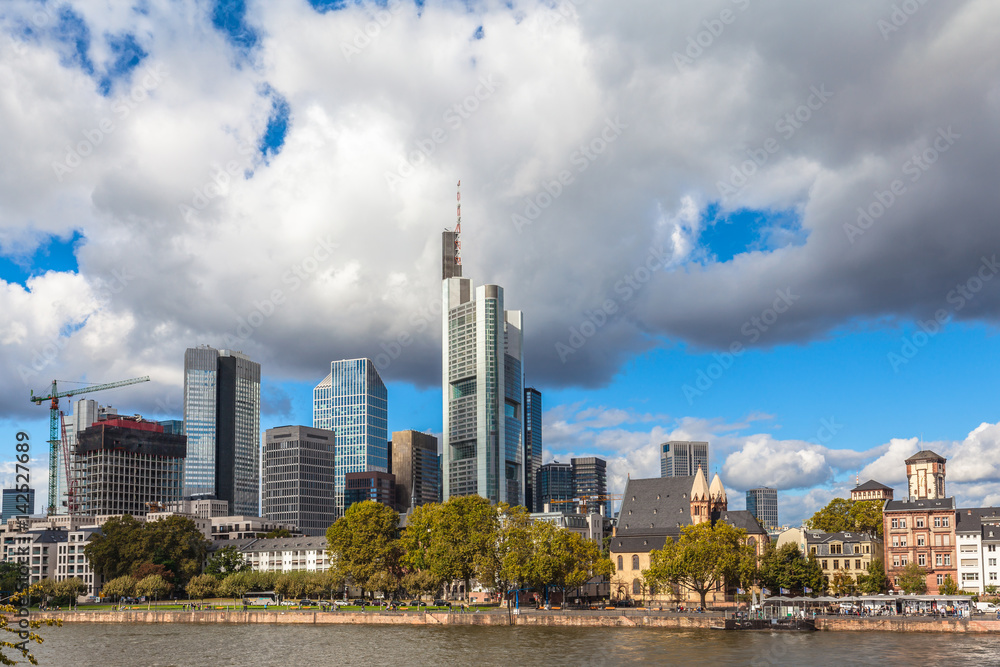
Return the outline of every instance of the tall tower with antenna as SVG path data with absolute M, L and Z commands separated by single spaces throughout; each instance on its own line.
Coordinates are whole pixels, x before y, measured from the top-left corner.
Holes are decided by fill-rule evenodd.
M 460 188 L 461 182 L 459 179 L 457 194 L 457 222 L 454 230 L 445 229 L 443 233 L 442 272 L 442 279 L 446 280 L 455 277 L 462 277 L 461 252 L 461 201 Z

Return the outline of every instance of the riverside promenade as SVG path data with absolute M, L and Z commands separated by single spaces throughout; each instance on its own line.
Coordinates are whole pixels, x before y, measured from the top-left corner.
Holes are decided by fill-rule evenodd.
M 65 623 L 156 623 L 314 625 L 413 625 L 468 626 L 479 625 L 502 626 L 511 625 L 507 610 L 493 610 L 476 613 L 387 611 L 352 612 L 302 611 L 146 611 L 142 610 L 118 611 L 37 612 L 32 614 L 32 621 L 58 617 Z M 709 629 L 723 619 L 722 613 L 692 614 L 627 609 L 594 611 L 549 611 L 525 610 L 514 616 L 514 624 L 521 626 L 562 627 L 639 627 L 681 629 Z M 899 616 L 879 617 L 817 616 L 816 627 L 819 631 L 955 633 L 1000 633 L 1000 620 L 987 617 L 967 619 Z

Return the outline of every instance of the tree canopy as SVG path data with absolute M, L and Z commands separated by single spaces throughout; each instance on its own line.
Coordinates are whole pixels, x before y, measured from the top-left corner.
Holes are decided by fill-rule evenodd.
M 796 544 L 790 542 L 777 549 L 773 543 L 768 543 L 760 560 L 759 579 L 763 587 L 771 589 L 775 594 L 783 587 L 798 595 L 802 595 L 807 587 L 816 593 L 824 592 L 828 586 L 820 565 L 814 555 L 804 556 Z
M 251 564 L 247 562 L 236 546 L 227 545 L 216 551 L 214 555 L 210 558 L 204 569 L 204 573 L 212 575 L 221 580 L 231 573 L 248 571 L 252 569 Z
M 350 506 L 343 516 L 327 529 L 327 538 L 331 554 L 337 561 L 336 567 L 362 589 L 389 591 L 394 590 L 401 575 L 400 568 L 401 548 L 397 538 L 399 514 L 383 504 L 373 501 L 364 501 Z
M 927 590 L 926 578 L 927 572 L 916 563 L 910 562 L 901 570 L 898 579 L 898 586 L 907 594 L 924 594 Z
M 815 513 L 805 524 L 807 528 L 829 532 L 837 532 L 848 531 L 865 532 L 882 538 L 883 532 L 882 500 L 853 501 L 842 498 L 834 498 L 823 508 Z
M 101 533 L 95 535 L 85 547 L 84 552 L 94 569 L 108 580 L 131 574 L 144 564 L 161 565 L 172 573 L 175 582 L 182 586 L 200 571 L 209 543 L 191 518 L 179 516 L 171 516 L 159 521 L 140 522 L 130 515 L 109 518 L 102 526 Z

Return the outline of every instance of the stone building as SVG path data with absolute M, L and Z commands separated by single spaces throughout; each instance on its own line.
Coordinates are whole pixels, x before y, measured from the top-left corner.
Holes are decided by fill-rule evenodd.
M 642 571 L 650 567 L 650 551 L 662 548 L 668 539 L 677 539 L 684 527 L 701 523 L 715 523 L 721 521 L 746 530 L 759 555 L 768 539 L 766 533 L 757 520 L 748 511 L 729 511 L 725 489 L 718 475 L 714 476 L 711 487 L 707 482 L 704 472 L 699 468 L 695 476 L 666 477 L 645 479 L 630 479 L 625 488 L 616 531 L 610 542 L 610 554 L 615 570 L 611 583 L 611 596 L 618 599 L 668 601 L 676 599 L 678 591 L 651 592 L 644 581 Z M 720 602 L 727 600 L 727 592 L 721 588 L 707 595 L 707 602 Z M 700 600 L 698 595 L 690 591 L 680 591 L 679 596 L 695 603 Z
M 815 556 L 823 571 L 829 585 L 832 586 L 835 573 L 840 572 L 850 575 L 856 584 L 859 576 L 867 574 L 868 567 L 872 560 L 882 561 L 884 556 L 883 540 L 864 532 L 848 531 L 829 533 L 823 531 L 794 528 L 782 532 L 774 545 L 779 548 L 790 542 L 795 543 L 803 554 Z
M 868 480 L 866 483 L 857 485 L 851 492 L 851 501 L 860 501 L 879 500 L 884 501 L 893 499 L 893 489 L 874 480 Z

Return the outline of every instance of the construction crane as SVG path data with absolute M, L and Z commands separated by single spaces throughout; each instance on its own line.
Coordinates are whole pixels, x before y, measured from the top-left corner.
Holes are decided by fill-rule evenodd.
M 45 401 L 50 401 L 50 435 L 49 442 L 50 448 L 49 473 L 48 510 L 50 515 L 55 513 L 57 505 L 58 454 L 61 442 L 60 435 L 60 422 L 59 398 L 70 397 L 80 394 L 115 388 L 150 381 L 148 376 L 104 384 L 88 386 L 59 393 L 56 380 L 52 381 L 49 396 L 36 396 L 32 389 L 30 400 L 37 405 L 41 405 Z

